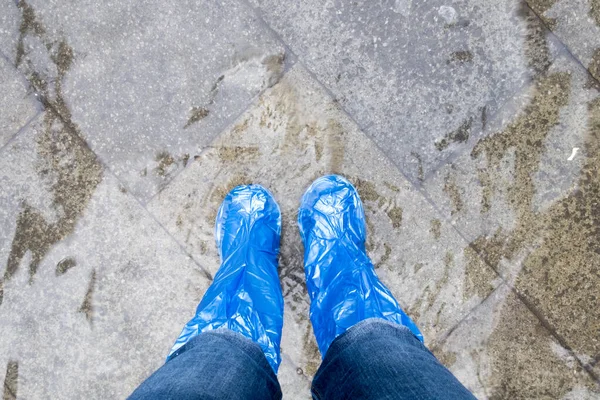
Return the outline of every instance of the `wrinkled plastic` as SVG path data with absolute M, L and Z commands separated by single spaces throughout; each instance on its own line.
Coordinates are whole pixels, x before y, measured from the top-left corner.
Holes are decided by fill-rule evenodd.
M 215 230 L 215 236 L 221 259 L 221 265 L 214 279 L 197 308 L 195 316 L 187 323 L 171 350 L 167 361 L 174 357 L 185 343 L 202 332 L 220 329 L 228 329 L 239 333 L 259 344 L 276 374 L 280 363 L 280 345 L 283 322 L 283 298 L 277 271 L 277 257 L 279 249 L 281 225 L 281 217 L 279 208 L 272 196 L 266 189 L 258 185 L 237 186 L 225 198 L 217 214 Z
M 365 249 L 366 229 L 365 216 L 362 203 L 356 190 L 349 181 L 340 176 L 331 175 L 319 178 L 308 188 L 303 196 L 298 216 L 298 221 L 305 250 L 304 262 L 307 287 L 311 302 L 310 316 L 319 349 L 323 357 L 333 340 L 355 324 L 367 318 L 379 318 L 408 327 L 419 340 L 423 342 L 423 336 L 415 324 L 403 311 L 389 290 L 378 278 Z

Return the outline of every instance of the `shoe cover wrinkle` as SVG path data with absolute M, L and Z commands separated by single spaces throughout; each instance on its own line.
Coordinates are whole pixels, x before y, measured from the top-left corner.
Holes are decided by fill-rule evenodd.
M 298 222 L 305 249 L 304 257 L 307 288 L 311 302 L 310 316 L 319 349 L 323 358 L 333 340 L 355 324 L 367 318 L 379 318 L 408 327 L 419 340 L 423 342 L 423 336 L 415 324 L 403 311 L 389 290 L 378 278 L 365 249 L 366 231 L 366 221 L 363 206 L 356 190 L 351 183 L 341 176 L 329 175 L 318 179 L 305 191 L 298 214 Z
M 227 329 L 240 333 L 260 346 L 273 370 L 277 373 L 281 361 L 280 345 L 283 322 L 283 298 L 277 270 L 277 257 L 279 250 L 281 227 L 281 217 L 279 207 L 270 193 L 260 185 L 243 185 L 235 188 L 226 196 L 217 214 L 215 228 L 215 237 L 221 260 L 221 266 L 197 308 L 195 315 L 186 325 L 170 351 L 167 361 L 178 354 L 179 349 L 194 337 L 203 332 L 221 329 Z

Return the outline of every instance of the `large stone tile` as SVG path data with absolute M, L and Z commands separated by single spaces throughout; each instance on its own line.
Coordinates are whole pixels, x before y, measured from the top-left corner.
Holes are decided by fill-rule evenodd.
M 163 363 L 170 346 L 193 313 L 195 305 L 210 282 L 202 270 L 97 160 L 95 156 L 68 126 L 64 125 L 54 113 L 46 112 L 32 123 L 4 148 L 0 162 L 0 318 L 0 374 L 7 377 L 6 387 L 17 392 L 15 398 L 124 398 L 144 379 Z
M 471 243 L 493 268 L 515 287 L 576 353 L 584 363 L 594 366 L 600 356 L 600 320 L 597 311 L 600 306 L 598 291 L 600 284 L 600 158 L 600 92 L 588 86 L 588 73 L 577 63 L 566 55 L 559 58 L 546 74 L 516 100 L 510 115 L 489 124 L 496 127 L 479 139 L 472 152 L 456 160 L 425 185 L 429 195 L 441 211 Z
M 189 159 L 244 110 L 255 96 L 280 78 L 284 67 L 284 49 L 257 21 L 251 9 L 236 1 L 212 2 L 152 0 L 134 3 L 117 1 L 89 2 L 20 1 L 11 5 L 17 9 L 20 22 L 16 44 L 4 50 L 33 85 L 46 105 L 60 114 L 66 121 L 76 123 L 90 146 L 136 197 L 145 202 L 186 165 Z
M 326 173 L 339 173 L 348 177 L 356 186 L 365 204 L 368 224 L 368 251 L 376 266 L 378 274 L 421 328 L 429 345 L 450 329 L 498 285 L 498 278 L 472 251 L 448 222 L 438 220 L 435 211 L 382 153 L 345 115 L 303 68 L 296 66 L 279 83 L 260 97 L 256 105 L 240 117 L 236 125 L 222 135 L 164 190 L 148 204 L 148 209 L 185 248 L 214 274 L 220 265 L 213 237 L 215 216 L 222 199 L 230 189 L 239 184 L 254 182 L 265 186 L 273 192 L 282 209 L 283 223 L 280 262 L 280 274 L 286 305 L 286 315 L 282 345 L 284 359 L 289 358 L 299 369 L 299 379 L 313 376 L 320 363 L 320 357 L 308 319 L 309 302 L 304 281 L 303 249 L 296 222 L 297 210 L 302 193 L 312 180 Z
M 543 19 L 550 28 L 567 46 L 570 50 L 589 70 L 596 80 L 600 80 L 600 1 L 594 0 L 527 0 L 532 9 Z
M 441 344 L 434 349 L 434 353 L 478 399 L 597 399 L 600 394 L 600 387 L 583 369 L 571 352 L 559 344 L 551 334 L 506 285 L 502 285 L 464 320 L 457 327 Z
M 21 74 L 0 55 L 0 149 L 24 126 L 39 112 L 37 103 L 33 97 L 28 92 L 28 87 L 27 82 Z
M 252 0 L 268 24 L 274 28 L 308 68 L 330 89 L 344 108 L 414 183 L 420 181 L 454 152 L 464 150 L 469 137 L 479 132 L 486 122 L 510 96 L 548 66 L 561 46 L 524 3 L 514 0 L 491 1 L 475 0 L 447 2 L 439 0 L 353 1 L 306 1 Z

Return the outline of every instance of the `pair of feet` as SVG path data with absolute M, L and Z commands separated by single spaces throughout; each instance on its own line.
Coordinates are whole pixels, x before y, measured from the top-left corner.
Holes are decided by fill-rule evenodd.
M 202 332 L 218 329 L 228 329 L 242 334 L 260 346 L 273 369 L 277 373 L 280 361 L 280 345 L 283 322 L 283 298 L 277 271 L 277 258 L 280 240 L 281 218 L 279 207 L 269 191 L 258 184 L 235 187 L 225 198 L 217 214 L 215 232 L 217 246 L 220 252 L 221 265 L 214 279 L 197 308 L 196 313 L 180 334 L 167 359 L 173 358 L 188 341 Z M 377 277 L 365 250 L 366 228 L 363 206 L 357 192 L 350 182 L 340 176 L 328 175 L 313 182 L 303 195 L 298 214 L 298 223 L 305 250 L 304 260 L 307 289 L 311 303 L 310 316 L 320 353 L 324 356 L 332 341 L 350 327 L 367 318 L 379 318 L 407 326 L 422 342 L 422 335 L 416 326 L 402 310 L 390 292 Z

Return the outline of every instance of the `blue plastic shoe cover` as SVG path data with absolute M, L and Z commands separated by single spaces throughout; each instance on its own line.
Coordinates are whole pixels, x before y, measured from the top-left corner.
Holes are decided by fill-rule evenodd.
M 234 188 L 225 198 L 217 214 L 215 232 L 217 246 L 220 251 L 221 265 L 214 279 L 197 308 L 195 316 L 186 325 L 169 353 L 167 361 L 174 357 L 183 345 L 202 332 L 225 328 L 240 333 L 260 345 L 273 370 L 277 373 L 280 362 L 280 345 L 283 322 L 283 298 L 277 270 L 277 257 L 279 249 L 281 225 L 281 216 L 279 208 L 271 194 L 264 188 L 258 185 L 247 185 Z
M 333 340 L 355 324 L 367 318 L 379 318 L 408 327 L 419 340 L 423 341 L 423 336 L 415 324 L 402 310 L 389 290 L 377 277 L 372 263 L 366 253 L 365 247 L 366 231 L 365 216 L 362 203 L 355 188 L 345 178 L 335 175 L 320 177 L 307 189 L 302 199 L 298 217 L 299 226 L 305 249 L 304 264 L 308 293 L 311 301 L 310 316 L 319 349 L 323 358 Z

